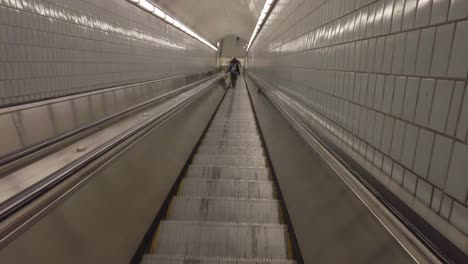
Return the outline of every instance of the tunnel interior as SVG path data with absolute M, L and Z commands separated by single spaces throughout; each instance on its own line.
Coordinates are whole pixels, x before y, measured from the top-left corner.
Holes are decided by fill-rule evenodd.
M 85 0 L 0 0 L 0 263 L 8 263 L 428 263 L 468 263 L 468 1 L 464 0 Z

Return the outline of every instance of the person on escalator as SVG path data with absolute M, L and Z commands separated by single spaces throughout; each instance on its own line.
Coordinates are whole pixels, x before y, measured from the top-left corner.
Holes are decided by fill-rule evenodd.
M 239 74 L 240 76 L 240 62 L 234 58 L 233 58 L 226 73 L 230 73 L 231 83 L 228 87 L 231 86 L 234 88 L 235 88 L 238 76 Z

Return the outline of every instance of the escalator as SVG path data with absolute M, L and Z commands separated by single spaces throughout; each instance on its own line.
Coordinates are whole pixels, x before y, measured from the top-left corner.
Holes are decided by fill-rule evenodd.
M 177 189 L 176 195 L 172 198 L 165 217 L 158 225 L 147 254 L 142 258 L 143 263 L 294 263 L 290 232 L 285 224 L 284 212 L 278 197 L 278 191 L 275 187 L 265 154 L 253 111 L 245 84 L 243 80 L 238 82 L 238 88 L 229 89 L 204 136 L 188 169 Z
M 92 152 L 84 165 L 74 171 L 66 170 L 67 177 L 38 195 L 0 224 L 0 263 L 122 263 L 167 264 L 190 263 L 257 263 L 261 264 L 330 263 L 440 263 L 409 232 L 395 223 L 379 204 L 372 200 L 326 157 L 312 149 L 268 99 L 268 91 L 260 91 L 251 79 L 240 79 L 235 89 L 224 90 L 221 74 L 208 81 L 157 105 L 156 114 L 150 108 L 134 116 L 141 125 L 126 132 L 127 137 L 117 141 L 102 154 Z M 74 157 L 83 153 L 70 146 Z

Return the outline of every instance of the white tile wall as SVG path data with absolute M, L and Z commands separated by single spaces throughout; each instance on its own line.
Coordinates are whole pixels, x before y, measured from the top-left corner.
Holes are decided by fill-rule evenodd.
M 0 0 L 0 84 L 0 105 L 19 103 L 92 90 L 122 84 L 178 75 L 208 71 L 214 68 L 215 52 L 194 39 L 125 1 L 111 0 Z
M 442 228 L 438 230 L 451 238 L 454 229 L 468 239 L 468 96 L 467 88 L 468 64 L 468 0 L 280 0 L 268 22 L 255 41 L 249 53 L 249 65 L 251 74 L 278 89 L 276 95 L 291 106 L 306 112 L 311 124 L 336 143 L 365 167 L 373 163 L 372 173 L 387 175 L 405 191 L 421 201 L 452 229 Z M 463 248 L 463 242 L 451 240 Z

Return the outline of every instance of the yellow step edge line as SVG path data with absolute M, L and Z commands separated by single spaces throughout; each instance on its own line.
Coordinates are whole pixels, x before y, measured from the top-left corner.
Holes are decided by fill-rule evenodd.
M 160 225 L 158 225 L 155 235 L 154 235 L 150 249 L 150 254 L 155 254 L 156 249 L 157 247 L 158 241 L 158 237 L 160 229 Z

